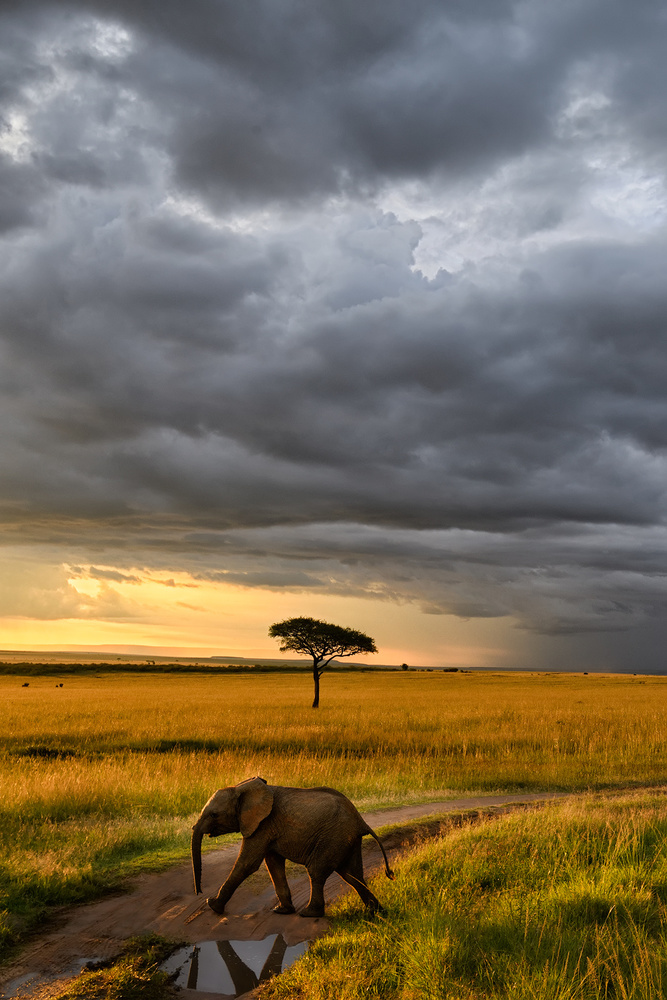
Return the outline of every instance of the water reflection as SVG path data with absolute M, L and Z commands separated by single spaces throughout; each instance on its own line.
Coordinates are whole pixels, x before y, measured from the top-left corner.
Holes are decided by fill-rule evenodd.
M 259 941 L 206 941 L 180 949 L 171 956 L 160 968 L 175 976 L 175 986 L 236 997 L 255 988 L 259 983 L 279 973 L 307 951 L 308 941 L 288 947 L 282 935 L 273 935 Z

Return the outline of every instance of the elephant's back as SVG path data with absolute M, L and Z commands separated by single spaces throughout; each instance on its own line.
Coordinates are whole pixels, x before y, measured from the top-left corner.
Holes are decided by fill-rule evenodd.
M 331 823 L 336 817 L 340 820 L 346 817 L 348 824 L 354 820 L 360 830 L 366 827 L 365 822 L 352 802 L 340 791 L 324 786 L 309 788 L 292 788 L 285 786 L 276 786 L 274 794 L 278 797 L 282 811 L 289 814 L 294 818 L 309 819 L 313 822 Z

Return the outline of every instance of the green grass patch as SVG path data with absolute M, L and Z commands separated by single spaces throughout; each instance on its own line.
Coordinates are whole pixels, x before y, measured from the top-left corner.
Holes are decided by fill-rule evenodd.
M 375 889 L 387 911 L 372 922 L 365 919 L 355 899 L 347 898 L 337 905 L 333 930 L 313 945 L 308 954 L 278 979 L 261 987 L 261 999 L 324 1000 L 334 995 L 341 1000 L 381 997 L 385 1000 L 576 1000 L 598 1000 L 602 997 L 644 1000 L 667 995 L 667 803 L 663 795 L 650 794 L 609 798 L 595 797 L 513 815 L 454 832 L 411 850 L 395 868 L 397 881 L 375 880 Z

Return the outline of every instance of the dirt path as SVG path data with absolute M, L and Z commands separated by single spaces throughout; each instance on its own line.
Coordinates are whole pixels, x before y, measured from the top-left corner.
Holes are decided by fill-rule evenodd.
M 271 935 L 281 935 L 286 948 L 314 939 L 326 931 L 330 922 L 325 918 L 303 918 L 298 915 L 280 916 L 271 912 L 276 900 L 272 884 L 264 867 L 249 879 L 234 893 L 226 915 L 220 918 L 207 907 L 205 896 L 194 896 L 190 863 L 183 863 L 164 872 L 145 875 L 133 880 L 127 893 L 63 911 L 52 930 L 27 946 L 19 959 L 0 973 L 0 997 L 26 996 L 37 981 L 75 974 L 86 961 L 110 959 L 119 953 L 126 938 L 152 932 L 193 945 L 203 942 L 257 942 Z M 363 818 L 374 828 L 429 816 L 449 817 L 470 810 L 483 810 L 550 801 L 560 796 L 545 794 L 487 796 L 437 802 L 366 813 Z M 203 892 L 211 895 L 226 878 L 238 854 L 238 843 L 203 854 Z M 309 881 L 304 870 L 288 872 L 295 908 L 303 908 L 309 899 Z M 364 840 L 364 865 L 367 873 L 382 866 L 381 852 L 371 837 Z M 328 881 L 325 894 L 328 903 L 350 889 L 336 874 Z M 410 834 L 383 838 L 390 858 L 410 841 Z M 184 989 L 180 995 L 184 1000 L 194 1000 L 233 995 Z

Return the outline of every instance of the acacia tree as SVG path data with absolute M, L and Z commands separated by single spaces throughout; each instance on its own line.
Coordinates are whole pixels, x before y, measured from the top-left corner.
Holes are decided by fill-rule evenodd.
M 311 656 L 313 661 L 314 699 L 312 707 L 316 709 L 319 705 L 319 682 L 321 675 L 333 659 L 368 653 L 375 653 L 377 650 L 373 639 L 360 631 L 307 617 L 286 619 L 269 627 L 269 636 L 281 640 L 280 651 L 292 651 Z

